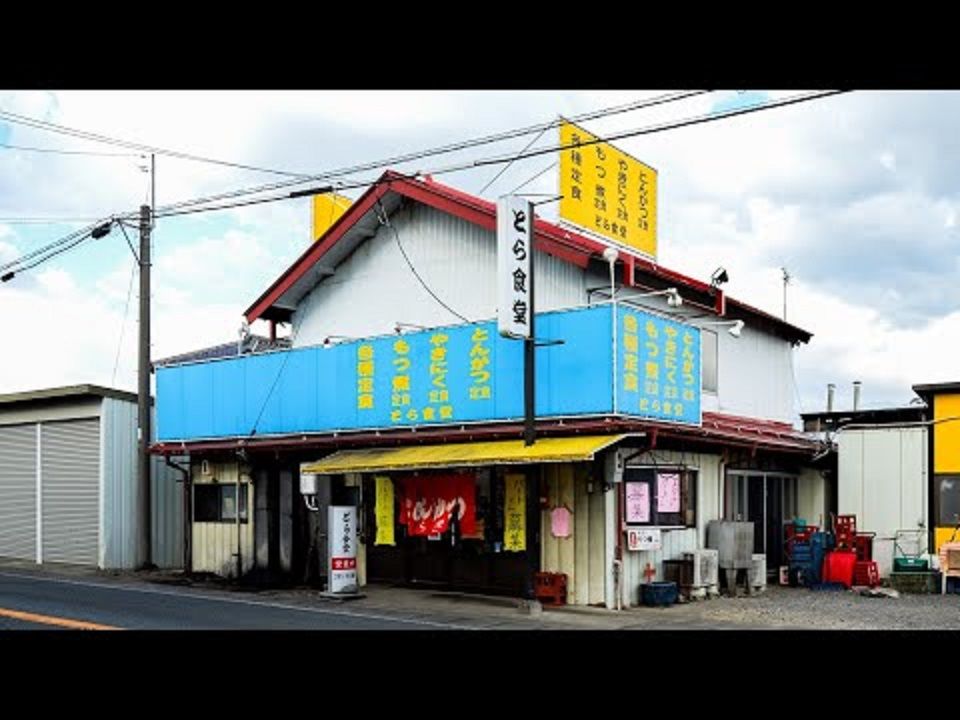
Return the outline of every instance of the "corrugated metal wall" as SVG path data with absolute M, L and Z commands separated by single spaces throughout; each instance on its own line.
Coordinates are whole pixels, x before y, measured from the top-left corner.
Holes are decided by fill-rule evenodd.
M 682 554 L 705 546 L 706 525 L 710 520 L 719 519 L 722 511 L 722 496 L 721 459 L 720 455 L 662 450 L 656 450 L 631 459 L 629 465 L 684 465 L 698 470 L 696 528 L 683 528 L 663 530 L 661 535 L 662 543 L 661 549 L 656 551 L 628 551 L 624 537 L 622 604 L 627 607 L 639 604 L 640 585 L 647 581 L 643 573 L 649 562 L 656 570 L 655 581 L 664 580 L 662 560 L 681 559 Z
M 42 519 L 42 549 L 44 561 L 95 565 L 98 561 L 99 531 L 99 494 L 100 422 L 98 418 L 44 423 L 41 427 Z
M 399 250 L 393 232 L 383 227 L 337 267 L 335 275 L 326 279 L 302 301 L 293 321 L 298 329 L 295 346 L 319 344 L 329 335 L 360 337 L 393 333 L 396 321 L 432 326 L 462 322 L 438 304 L 423 288 L 411 272 Z M 495 233 L 426 206 L 413 204 L 396 212 L 391 218 L 404 249 L 422 278 L 445 303 L 470 320 L 493 319 L 496 315 L 496 252 Z M 578 267 L 537 251 L 536 303 L 538 312 L 586 304 L 585 272 Z
M 193 570 L 197 572 L 210 572 L 226 577 L 236 577 L 236 561 L 237 533 L 236 524 L 232 522 L 193 522 L 192 550 Z M 210 463 L 210 475 L 203 475 L 199 461 L 190 465 L 194 485 L 211 484 L 215 478 L 218 483 L 236 483 L 239 474 L 241 481 L 241 492 L 247 493 L 248 522 L 241 524 L 241 548 L 243 573 L 251 570 L 255 567 L 254 518 L 254 499 L 249 474 L 240 471 L 237 463 Z
M 599 605 L 605 602 L 605 536 L 604 495 L 600 488 L 600 483 L 594 480 L 592 492 L 587 492 L 588 468 L 581 464 L 551 464 L 542 466 L 548 494 L 548 508 L 541 511 L 541 569 L 546 572 L 564 572 L 568 579 L 568 603 L 580 605 Z M 551 511 L 558 507 L 565 507 L 572 513 L 570 535 L 564 538 L 555 537 L 551 530 Z
M 881 575 L 886 576 L 892 571 L 895 533 L 898 529 L 915 530 L 928 525 L 928 458 L 927 453 L 928 431 L 924 428 L 879 428 L 867 430 L 845 430 L 838 434 L 838 513 L 856 514 L 858 530 L 875 532 L 874 553 Z
M 0 557 L 34 560 L 36 556 L 36 424 L 0 426 Z
M 101 508 L 102 516 L 102 539 L 99 557 L 100 566 L 106 568 L 132 569 L 140 565 L 137 544 L 137 504 L 139 494 L 137 480 L 137 434 L 138 408 L 134 402 L 104 397 L 101 426 L 103 435 L 103 482 Z M 183 489 L 180 474 L 166 466 L 162 458 L 154 457 L 152 461 L 151 503 L 152 523 L 152 562 L 162 568 L 181 568 L 183 563 Z
M 718 331 L 718 389 L 716 409 L 721 412 L 793 423 L 797 416 L 794 401 L 793 373 L 794 349 L 788 341 L 752 328 L 748 321 L 739 338 L 732 337 L 724 330 Z M 713 410 L 714 406 L 708 400 L 711 396 L 705 393 L 703 406 L 705 410 Z
M 103 434 L 103 459 L 104 469 L 102 495 L 102 531 L 99 561 L 102 568 L 134 568 L 138 566 L 136 527 L 137 497 L 136 435 L 137 415 L 137 406 L 132 403 L 106 397 L 103 402 L 101 426 Z
M 183 475 L 167 466 L 162 458 L 154 457 L 152 461 L 151 509 L 152 513 L 152 562 L 162 568 L 182 568 L 183 564 L 184 523 L 183 518 Z M 180 464 L 186 465 L 186 459 L 181 459 Z

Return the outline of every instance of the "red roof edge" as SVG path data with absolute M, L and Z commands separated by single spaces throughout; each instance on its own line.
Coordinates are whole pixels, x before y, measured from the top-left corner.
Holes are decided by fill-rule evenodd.
M 394 192 L 492 231 L 496 229 L 496 203 L 438 182 L 428 176 L 422 180 L 388 169 L 350 207 L 341 217 L 263 292 L 244 314 L 250 323 L 259 318 L 343 237 L 348 230 L 361 218 L 388 192 Z M 723 292 L 704 282 L 662 266 L 641 255 L 620 249 L 620 255 L 628 265 L 699 292 L 712 293 L 715 297 L 715 312 L 723 315 L 725 303 L 760 317 L 785 329 L 790 336 L 808 342 L 812 335 L 806 331 L 749 305 L 725 296 Z M 535 246 L 542 251 L 585 268 L 591 257 L 599 257 L 607 246 L 600 241 L 543 219 L 535 221 Z

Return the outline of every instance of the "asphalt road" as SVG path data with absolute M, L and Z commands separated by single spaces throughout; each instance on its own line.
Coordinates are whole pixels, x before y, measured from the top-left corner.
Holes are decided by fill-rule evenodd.
M 413 618 L 396 617 L 361 611 L 352 611 L 342 603 L 329 607 L 301 607 L 251 599 L 214 596 L 192 590 L 172 588 L 154 588 L 0 571 L 0 630 L 29 629 L 71 629 L 94 630 L 127 629 L 229 630 L 246 629 L 289 630 L 294 629 L 355 630 L 456 629 L 456 625 Z

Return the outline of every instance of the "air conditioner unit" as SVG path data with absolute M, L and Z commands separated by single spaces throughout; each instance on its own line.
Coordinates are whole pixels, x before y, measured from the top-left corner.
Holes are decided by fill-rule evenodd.
M 767 573 L 766 558 L 765 554 L 752 554 L 751 562 L 751 566 L 748 570 L 748 579 L 749 593 L 754 594 L 759 593 L 764 591 L 766 586 Z
M 714 549 L 699 549 L 694 551 L 684 553 L 684 560 L 692 560 L 693 570 L 692 586 L 710 588 L 718 586 L 719 566 L 718 551 Z

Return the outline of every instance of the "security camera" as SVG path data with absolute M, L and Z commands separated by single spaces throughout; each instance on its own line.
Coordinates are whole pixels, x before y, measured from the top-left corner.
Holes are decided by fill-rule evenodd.
M 722 267 L 718 267 L 711 276 L 711 286 L 716 287 L 729 281 L 729 277 L 727 271 Z

